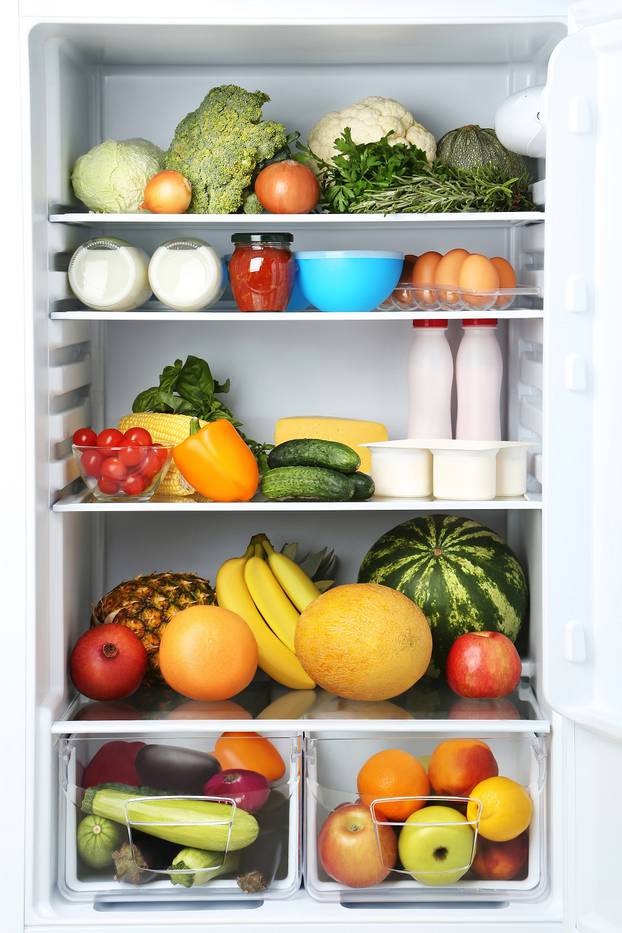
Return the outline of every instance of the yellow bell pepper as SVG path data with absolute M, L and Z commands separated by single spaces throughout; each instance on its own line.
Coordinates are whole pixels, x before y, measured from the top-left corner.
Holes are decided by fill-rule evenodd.
M 224 418 L 207 424 L 174 448 L 173 457 L 175 464 L 186 481 L 199 493 L 209 499 L 222 502 L 249 501 L 256 493 L 259 481 L 259 472 L 255 457 L 233 425 Z

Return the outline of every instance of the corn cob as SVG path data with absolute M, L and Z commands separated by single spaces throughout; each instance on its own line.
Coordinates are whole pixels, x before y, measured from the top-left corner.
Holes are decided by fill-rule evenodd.
M 149 431 L 154 442 L 166 445 L 177 445 L 187 438 L 190 433 L 191 416 L 162 413 L 147 413 L 128 414 L 119 420 L 118 429 L 123 433 L 132 427 L 141 427 Z M 194 492 L 185 481 L 176 466 L 172 462 L 167 473 L 159 488 L 159 494 L 167 496 L 185 496 L 190 495 Z M 206 422 L 198 421 L 202 427 Z

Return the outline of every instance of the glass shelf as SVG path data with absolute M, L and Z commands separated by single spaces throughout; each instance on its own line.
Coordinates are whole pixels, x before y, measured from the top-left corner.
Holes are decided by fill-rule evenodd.
M 290 691 L 271 682 L 255 681 L 247 690 L 231 699 L 218 702 L 192 701 L 166 688 L 144 689 L 131 697 L 120 701 L 94 702 L 77 696 L 51 730 L 56 734 L 142 732 L 175 734 L 237 729 L 269 732 L 276 728 L 294 731 L 366 731 L 375 730 L 432 732 L 447 731 L 458 734 L 492 731 L 549 733 L 549 723 L 542 715 L 528 679 L 524 677 L 513 694 L 498 700 L 472 700 L 458 697 L 441 681 L 425 678 L 406 693 L 391 700 L 367 703 L 339 698 L 320 689 Z

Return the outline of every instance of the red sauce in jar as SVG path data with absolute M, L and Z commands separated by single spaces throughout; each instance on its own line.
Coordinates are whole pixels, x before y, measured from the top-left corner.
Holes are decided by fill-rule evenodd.
M 289 247 L 293 239 L 291 234 L 264 234 L 236 234 L 231 238 L 236 247 L 229 263 L 229 274 L 232 293 L 240 311 L 283 311 L 287 307 L 293 286 L 294 276 L 294 260 Z

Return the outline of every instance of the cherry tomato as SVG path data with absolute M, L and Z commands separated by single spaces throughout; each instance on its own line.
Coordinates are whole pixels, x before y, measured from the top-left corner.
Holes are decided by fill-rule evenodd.
M 88 449 L 83 452 L 81 460 L 82 469 L 87 476 L 98 478 L 101 474 L 101 469 L 104 458 L 98 450 Z
M 136 473 L 128 476 L 121 486 L 122 491 L 129 496 L 137 496 L 142 494 L 146 489 L 148 484 L 145 478 L 140 473 Z
M 126 440 L 132 444 L 142 446 L 152 446 L 153 442 L 150 434 L 146 429 L 139 427 L 133 427 L 127 430 L 124 436 Z
M 101 476 L 104 478 L 115 481 L 117 484 L 122 482 L 128 477 L 128 472 L 126 467 L 117 456 L 106 458 L 102 464 L 101 469 Z
M 124 444 L 118 452 L 118 458 L 128 470 L 138 467 L 141 463 L 144 456 L 144 452 L 141 446 L 124 441 Z
M 147 453 L 143 462 L 139 470 L 146 479 L 151 480 L 158 474 L 161 469 L 161 465 L 159 456 L 157 452 L 151 449 Z
M 74 446 L 85 447 L 94 447 L 97 443 L 97 435 L 89 426 L 84 428 L 81 428 L 75 431 L 72 438 Z
M 152 447 L 156 448 L 156 453 L 160 461 L 161 466 L 164 467 L 168 460 L 169 454 L 169 450 L 163 447 L 163 445 L 158 443 L 154 443 Z
M 115 428 L 108 428 L 101 431 L 97 438 L 97 446 L 103 450 L 110 450 L 110 448 L 116 448 L 120 447 L 124 440 L 123 434 Z
M 104 477 L 99 479 L 98 485 L 101 492 L 106 495 L 113 495 L 117 493 L 119 488 L 118 483 L 111 479 Z

